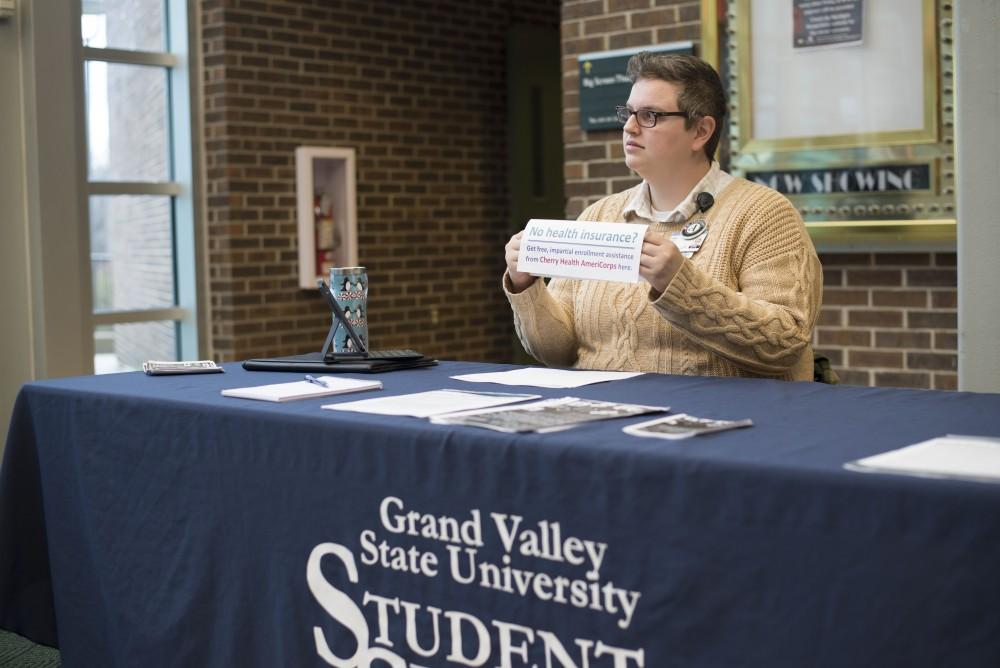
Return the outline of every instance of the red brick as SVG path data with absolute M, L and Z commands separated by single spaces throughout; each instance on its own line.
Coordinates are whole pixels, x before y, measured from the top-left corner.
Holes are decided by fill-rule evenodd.
M 691 40 L 692 41 L 700 39 L 700 26 L 696 24 L 687 24 L 685 25 L 663 28 L 657 30 L 657 41 L 661 43 L 666 42 Z
M 629 175 L 630 171 L 623 161 L 592 162 L 588 163 L 587 172 L 588 178 L 594 179 L 599 178 L 604 178 L 625 177 Z
M 830 326 L 841 326 L 843 323 L 843 309 L 821 308 L 817 323 L 817 327 Z
M 875 372 L 874 385 L 880 387 L 891 387 L 918 388 L 929 389 L 931 385 L 931 374 L 923 373 L 893 372 Z
M 956 332 L 934 331 L 934 348 L 948 350 L 958 350 L 957 341 L 958 337 Z
M 572 39 L 580 37 L 582 33 L 582 21 L 563 21 L 561 28 L 561 38 L 564 40 Z
M 911 311 L 907 313 L 907 325 L 909 328 L 930 329 L 950 329 L 952 330 L 957 328 L 957 314 L 954 312 L 938 311 Z
M 621 31 L 626 29 L 627 25 L 626 17 L 623 15 L 616 15 L 599 18 L 584 20 L 584 35 L 588 35 L 602 34 Z
M 584 2 L 563 2 L 562 13 L 562 19 L 563 21 L 601 15 L 605 12 L 604 0 L 591 0 Z
M 678 21 L 681 23 L 687 23 L 700 20 L 701 16 L 701 7 L 695 4 L 691 4 L 678 7 Z
M 865 350 L 850 350 L 848 353 L 848 366 L 852 368 L 862 367 L 883 368 L 903 368 L 903 352 L 896 352 Z
M 879 306 L 920 307 L 927 308 L 928 292 L 921 290 L 874 290 L 872 293 L 872 305 Z
M 957 370 L 957 355 L 953 354 L 911 352 L 907 354 L 907 368 L 914 369 L 926 369 L 938 371 L 953 371 Z
M 903 315 L 901 311 L 883 310 L 848 310 L 848 325 L 852 327 L 863 327 L 867 326 L 878 327 L 902 327 Z
M 824 289 L 835 286 L 839 286 L 843 285 L 844 279 L 844 271 L 837 269 L 832 269 L 825 267 L 823 269 L 823 279 Z
M 820 346 L 840 346 L 867 347 L 871 345 L 871 332 L 868 330 L 850 330 L 828 329 L 821 329 L 818 333 L 818 341 Z
M 933 377 L 933 385 L 934 389 L 943 390 L 958 390 L 958 378 L 957 374 L 945 373 L 935 373 Z
M 898 286 L 902 284 L 902 273 L 897 270 L 873 269 L 851 269 L 846 272 L 847 276 L 847 285 L 852 286 Z
M 875 347 L 880 348 L 913 348 L 926 349 L 930 347 L 931 337 L 930 332 L 892 331 L 877 331 L 875 334 Z
M 608 12 L 612 13 L 640 9 L 646 9 L 651 7 L 651 0 L 608 0 Z
M 562 45 L 562 53 L 565 55 L 574 55 L 588 53 L 602 50 L 605 45 L 604 38 L 599 36 L 591 36 L 583 38 L 564 41 Z
M 829 305 L 850 305 L 855 306 L 859 305 L 866 306 L 869 304 L 869 294 L 867 290 L 825 288 L 823 294 L 823 303 Z
M 863 386 L 870 386 L 872 383 L 872 376 L 871 372 L 866 370 L 844 369 L 835 369 L 838 375 L 842 384 L 846 385 Z
M 935 290 L 931 292 L 931 306 L 936 309 L 953 309 L 957 307 L 957 290 Z
M 603 144 L 589 144 L 585 145 L 572 146 L 564 148 L 564 159 L 567 161 L 577 161 L 600 160 L 606 158 L 606 150 Z
M 675 8 L 667 8 L 641 12 L 635 12 L 630 15 L 630 24 L 633 29 L 638 28 L 658 28 L 675 24 L 677 20 L 677 13 Z
M 567 197 L 578 197 L 592 195 L 606 195 L 610 194 L 606 181 L 584 181 L 580 182 L 566 183 L 564 190 Z
M 632 32 L 622 33 L 610 36 L 608 45 L 610 49 L 618 49 L 649 46 L 653 43 L 654 39 L 652 31 L 648 30 L 641 30 Z
M 957 275 L 955 269 L 923 269 L 921 270 L 911 269 L 907 271 L 907 285 L 914 286 L 953 287 L 957 285 Z

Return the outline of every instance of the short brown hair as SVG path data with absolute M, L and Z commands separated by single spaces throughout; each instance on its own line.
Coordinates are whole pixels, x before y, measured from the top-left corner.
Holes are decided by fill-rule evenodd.
M 659 79 L 679 86 L 678 107 L 689 115 L 684 126 L 689 129 L 702 118 L 710 116 L 716 120 L 715 130 L 703 149 L 711 163 L 720 140 L 727 105 L 721 80 L 715 69 L 708 63 L 697 56 L 678 54 L 661 54 L 642 52 L 630 57 L 627 68 L 627 75 L 634 84 L 638 79 Z

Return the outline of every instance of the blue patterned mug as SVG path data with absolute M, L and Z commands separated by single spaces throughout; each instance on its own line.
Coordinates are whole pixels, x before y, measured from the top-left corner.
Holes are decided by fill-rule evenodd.
M 333 296 L 342 309 L 349 322 L 368 349 L 367 307 L 368 279 L 365 267 L 331 267 L 330 272 L 330 289 Z M 356 348 L 345 327 L 341 326 L 337 329 L 333 343 L 333 353 L 356 352 Z M 336 316 L 333 321 L 336 325 Z

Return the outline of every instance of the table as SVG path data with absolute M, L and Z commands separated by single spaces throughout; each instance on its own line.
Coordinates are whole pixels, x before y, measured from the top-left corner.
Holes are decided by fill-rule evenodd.
M 424 421 L 320 410 L 321 404 L 358 399 L 351 395 L 278 404 L 220 397 L 220 389 L 296 379 L 288 374 L 254 372 L 228 364 L 223 375 L 148 377 L 138 373 L 53 380 L 25 385 L 14 407 L 0 479 L 0 626 L 61 649 L 65 666 L 538 666 L 608 668 L 687 666 L 1000 666 L 1000 485 L 850 472 L 842 463 L 946 433 L 1000 435 L 1000 395 L 655 375 L 572 390 L 534 390 L 546 397 L 569 395 L 662 405 L 708 418 L 753 418 L 755 427 L 681 441 L 635 438 L 620 429 L 642 418 L 593 424 L 558 433 L 515 435 Z M 448 376 L 510 367 L 446 361 L 437 367 L 384 374 L 382 394 L 471 386 Z

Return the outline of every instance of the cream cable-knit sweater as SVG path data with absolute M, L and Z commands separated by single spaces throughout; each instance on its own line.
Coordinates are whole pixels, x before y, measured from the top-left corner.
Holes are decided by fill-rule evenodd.
M 767 377 L 791 380 L 812 380 L 813 355 L 810 343 L 821 301 L 822 275 L 820 263 L 802 220 L 788 200 L 774 190 L 738 178 L 721 192 L 704 217 L 710 231 L 698 253 L 686 260 L 660 297 L 652 302 L 648 284 L 554 279 L 547 285 L 539 279 L 521 293 L 513 294 L 506 273 L 503 286 L 513 309 L 516 332 L 528 352 L 549 366 L 645 371 L 693 375 Z M 579 220 L 623 222 L 622 211 L 637 188 L 633 188 L 597 201 L 581 214 Z M 651 228 L 668 236 L 685 223 L 655 224 Z

